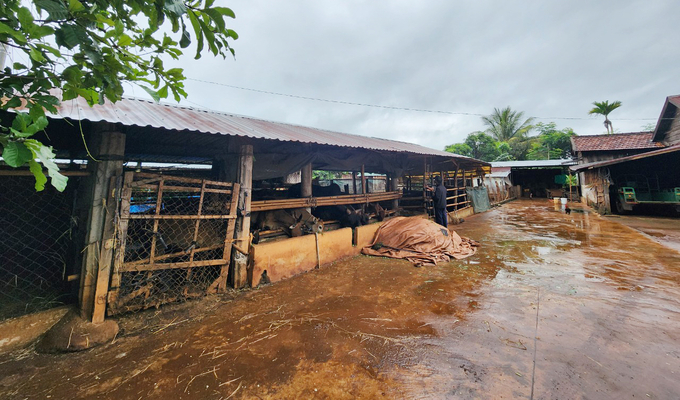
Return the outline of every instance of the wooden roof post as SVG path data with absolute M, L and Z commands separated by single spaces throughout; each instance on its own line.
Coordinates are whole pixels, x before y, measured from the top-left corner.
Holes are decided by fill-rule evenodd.
M 309 198 L 313 197 L 312 182 L 312 164 L 308 163 L 302 167 L 301 172 L 301 198 Z M 307 211 L 311 213 L 311 208 L 307 206 Z
M 357 194 L 357 185 L 356 181 L 357 177 L 357 173 L 356 171 L 352 171 L 352 184 L 353 190 L 352 194 Z
M 366 165 L 362 164 L 361 169 L 361 192 L 362 194 L 366 194 L 367 192 L 366 187 L 367 183 L 365 173 L 365 166 Z
M 112 262 L 114 243 L 114 228 L 113 219 L 115 215 L 115 196 L 112 196 L 116 180 L 122 175 L 126 136 L 120 132 L 115 124 L 97 124 L 88 143 L 97 161 L 88 160 L 88 169 L 91 174 L 87 179 L 82 199 L 84 204 L 89 209 L 85 236 L 85 247 L 83 253 L 82 260 L 79 302 L 81 317 L 96 323 L 102 322 L 105 316 L 106 302 Z
M 236 222 L 234 238 L 236 245 L 232 247 L 232 252 L 230 280 L 233 287 L 237 288 L 241 288 L 247 285 L 248 255 L 242 254 L 237 248 L 247 251 L 250 249 L 250 221 L 252 185 L 253 153 L 253 145 L 240 145 L 237 179 L 240 186 L 238 204 L 238 214 Z
M 387 191 L 393 192 L 398 190 L 398 178 L 395 173 L 389 173 L 387 174 L 388 182 L 388 186 Z M 390 206 L 392 210 L 397 210 L 399 207 L 399 199 L 395 199 L 391 201 L 391 205 Z

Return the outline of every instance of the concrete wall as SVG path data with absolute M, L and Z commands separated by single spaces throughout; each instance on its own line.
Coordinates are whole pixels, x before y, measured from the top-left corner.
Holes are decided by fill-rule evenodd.
M 352 245 L 352 228 L 346 228 L 327 232 L 317 235 L 309 235 L 252 245 L 252 264 L 248 273 L 252 287 L 257 286 L 260 282 L 263 272 L 267 270 L 267 275 L 270 281 L 274 282 L 289 278 L 300 273 L 309 271 L 323 265 L 357 254 Z M 317 237 L 319 251 L 317 256 Z

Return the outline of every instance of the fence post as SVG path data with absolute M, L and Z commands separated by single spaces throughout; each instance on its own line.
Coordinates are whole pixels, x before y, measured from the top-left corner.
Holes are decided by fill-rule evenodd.
M 102 243 L 106 227 L 111 227 L 115 213 L 111 211 L 111 201 L 109 186 L 112 177 L 120 176 L 122 172 L 126 137 L 124 133 L 118 132 L 114 124 L 101 124 L 92 133 L 89 143 L 96 161 L 90 160 L 88 164 L 88 169 L 91 173 L 85 188 L 86 205 L 89 209 L 85 238 L 85 247 L 83 252 L 79 298 L 81 317 L 94 322 L 103 322 L 105 307 L 98 307 L 98 313 L 95 319 L 94 311 L 96 302 L 103 301 L 105 306 L 106 295 L 96 297 L 97 283 L 100 271 L 104 272 L 103 280 L 110 270 L 112 253 L 105 248 L 111 245 L 108 234 L 106 243 Z M 100 256 L 109 257 L 105 260 L 100 260 Z
M 240 149 L 237 179 L 240 186 L 238 204 L 239 213 L 236 222 L 235 233 L 234 237 L 236 245 L 232 247 L 231 272 L 231 282 L 234 288 L 239 288 L 244 287 L 247 283 L 248 255 L 242 253 L 237 249 L 242 249 L 246 251 L 250 248 L 250 223 L 252 180 L 253 156 L 253 145 L 241 145 Z

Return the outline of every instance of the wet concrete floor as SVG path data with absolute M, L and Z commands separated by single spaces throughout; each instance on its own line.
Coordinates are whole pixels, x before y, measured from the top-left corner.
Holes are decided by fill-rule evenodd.
M 483 214 L 477 215 L 454 227 L 459 233 L 483 243 L 478 254 L 467 259 L 419 269 L 404 261 L 361 256 L 275 284 L 222 299 L 211 298 L 180 307 L 168 307 L 121 319 L 123 334 L 112 344 L 79 354 L 39 355 L 29 349 L 0 358 L 0 398 L 231 399 L 344 399 L 363 398 L 428 399 L 487 398 L 584 399 L 643 398 L 672 399 L 680 397 L 680 253 L 612 219 L 581 211 L 567 215 L 554 209 L 552 203 L 537 201 L 515 201 Z

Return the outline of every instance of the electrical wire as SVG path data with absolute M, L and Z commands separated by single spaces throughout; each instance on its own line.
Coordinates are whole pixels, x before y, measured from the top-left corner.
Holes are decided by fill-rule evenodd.
M 421 112 L 439 114 L 457 115 L 482 117 L 488 115 L 486 114 L 463 112 L 457 112 L 404 107 L 389 106 L 338 100 L 320 98 L 283 93 L 264 90 L 250 88 L 199 79 L 187 77 L 186 80 L 215 85 L 241 90 L 271 95 L 300 99 L 314 101 L 356 106 L 376 108 L 404 111 Z M 533 117 L 537 119 L 562 120 L 590 120 L 593 118 L 573 117 Z M 655 121 L 659 118 L 636 118 L 630 119 L 616 118 L 620 121 Z

